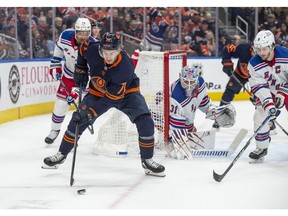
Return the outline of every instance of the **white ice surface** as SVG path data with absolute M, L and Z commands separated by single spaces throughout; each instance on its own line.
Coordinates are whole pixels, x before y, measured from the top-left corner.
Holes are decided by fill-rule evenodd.
M 41 169 L 43 158 L 57 152 L 64 132 L 71 116 L 71 112 L 67 115 L 60 135 L 53 145 L 45 145 L 44 140 L 50 129 L 50 114 L 26 118 L 0 125 L 0 199 L 0 209 L 112 209 L 215 209 L 274 209 L 288 209 L 288 137 L 277 127 L 278 134 L 273 136 L 265 161 L 260 164 L 249 164 L 248 153 L 256 148 L 254 139 L 221 183 L 215 182 L 212 176 L 213 169 L 221 175 L 247 141 L 253 134 L 253 117 L 254 109 L 251 103 L 247 102 L 233 102 L 237 112 L 236 124 L 232 128 L 222 129 L 216 133 L 216 148 L 226 148 L 241 128 L 246 128 L 249 132 L 234 154 L 229 158 L 205 159 L 196 159 L 181 161 L 166 158 L 160 154 L 156 154 L 154 159 L 166 166 L 166 178 L 145 176 L 138 157 L 134 155 L 126 158 L 115 158 L 103 156 L 97 156 L 92 153 L 93 143 L 97 137 L 87 131 L 81 136 L 77 153 L 75 172 L 75 185 L 71 188 L 69 183 L 73 153 L 70 153 L 66 161 L 56 170 L 45 170 Z M 205 119 L 204 115 L 199 111 L 196 116 L 196 125 L 199 130 L 209 130 L 213 122 Z M 287 120 L 288 114 L 283 110 L 277 121 L 288 131 Z M 86 188 L 87 193 L 83 195 L 78 195 L 76 190 Z M 94 125 L 97 133 L 97 126 L 104 119 L 98 119 Z

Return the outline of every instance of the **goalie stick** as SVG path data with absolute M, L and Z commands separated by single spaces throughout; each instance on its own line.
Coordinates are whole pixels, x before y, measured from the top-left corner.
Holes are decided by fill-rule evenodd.
M 210 149 L 204 150 L 206 149 L 200 150 L 196 150 L 191 152 L 193 158 L 197 158 L 216 157 L 228 157 L 232 155 L 245 137 L 247 134 L 248 132 L 249 131 L 243 128 L 238 133 L 228 148 L 226 149 L 220 150 L 222 149 Z
M 271 115 L 268 115 L 264 120 L 262 123 L 254 133 L 249 139 L 245 145 L 236 156 L 234 159 L 226 169 L 223 174 L 217 174 L 213 169 L 213 177 L 215 181 L 219 182 L 223 181 L 222 180 L 233 166 L 237 161 L 246 149 L 250 144 L 251 141 L 262 128 L 270 119 L 271 117 Z M 277 117 L 280 113 L 280 110 L 277 110 L 276 115 Z

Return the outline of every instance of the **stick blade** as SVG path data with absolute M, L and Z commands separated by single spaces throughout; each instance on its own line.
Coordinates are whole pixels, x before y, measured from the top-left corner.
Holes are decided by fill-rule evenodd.
M 72 187 L 74 183 L 74 179 L 72 177 L 70 180 L 70 186 Z
M 220 182 L 221 182 L 224 176 L 222 175 L 217 174 L 213 169 L 213 177 L 215 181 Z

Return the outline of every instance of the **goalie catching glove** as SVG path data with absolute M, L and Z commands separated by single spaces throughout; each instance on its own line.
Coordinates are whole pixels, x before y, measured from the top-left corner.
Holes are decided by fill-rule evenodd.
M 216 107 L 212 105 L 213 106 L 210 106 L 208 111 L 206 115 L 206 118 L 213 120 L 215 120 L 219 127 L 223 127 L 225 128 L 232 127 L 235 123 L 236 112 L 235 109 L 232 104 L 227 104 L 229 105 L 224 105 Z

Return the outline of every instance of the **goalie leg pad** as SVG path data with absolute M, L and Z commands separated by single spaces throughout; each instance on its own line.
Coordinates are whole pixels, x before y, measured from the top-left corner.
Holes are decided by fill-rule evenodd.
M 185 129 L 178 129 L 180 130 L 175 130 L 171 131 L 171 135 L 172 143 L 171 150 L 172 151 L 168 152 L 168 156 L 179 160 L 188 159 L 192 158 L 192 156 L 189 144 L 188 131 Z

